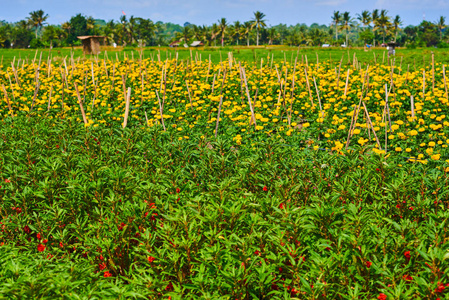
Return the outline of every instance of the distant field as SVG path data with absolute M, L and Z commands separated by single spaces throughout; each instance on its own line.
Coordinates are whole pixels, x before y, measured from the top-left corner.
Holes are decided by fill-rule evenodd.
M 387 50 L 384 48 L 377 48 L 366 51 L 362 48 L 352 48 L 348 49 L 340 48 L 299 47 L 278 46 L 253 46 L 247 47 L 245 46 L 231 47 L 176 48 L 162 47 L 148 47 L 143 49 L 143 58 L 158 60 L 158 53 L 162 61 L 169 57 L 174 58 L 178 52 L 178 59 L 196 58 L 204 60 L 210 57 L 213 63 L 217 63 L 227 58 L 227 53 L 231 51 L 236 60 L 251 62 L 257 61 L 258 63 L 262 57 L 265 62 L 268 56 L 272 57 L 277 61 L 287 60 L 292 62 L 297 56 L 299 60 L 304 59 L 306 55 L 309 62 L 316 62 L 317 56 L 320 61 L 327 60 L 331 60 L 335 63 L 343 58 L 343 64 L 352 64 L 354 55 L 354 52 L 359 62 L 363 64 L 373 64 L 375 55 L 378 63 L 383 61 L 387 63 Z M 51 50 L 47 49 L 0 49 L 1 61 L 4 67 L 9 66 L 15 57 L 17 62 L 19 58 L 24 59 L 33 60 L 35 56 L 38 62 L 42 52 L 42 59 L 47 60 L 50 53 L 54 61 L 71 56 L 72 51 L 75 58 L 84 57 L 81 46 L 73 48 L 56 48 Z M 396 65 L 400 65 L 402 60 L 402 67 L 408 65 L 412 68 L 428 65 L 431 60 L 431 53 L 435 53 L 435 61 L 444 64 L 449 63 L 449 51 L 446 49 L 426 48 L 418 49 L 412 49 L 398 48 L 396 51 Z M 138 48 L 118 48 L 106 47 L 107 56 L 111 59 L 123 59 L 125 55 L 130 58 L 139 59 L 141 50 Z M 104 51 L 99 56 L 99 58 L 104 58 Z

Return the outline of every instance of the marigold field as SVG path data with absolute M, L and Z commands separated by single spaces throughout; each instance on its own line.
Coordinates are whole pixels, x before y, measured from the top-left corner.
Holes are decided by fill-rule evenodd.
M 393 59 L 360 63 L 355 54 L 350 64 L 300 55 L 275 62 L 269 55 L 256 62 L 237 61 L 230 52 L 219 64 L 192 53 L 190 59 L 179 59 L 175 53 L 169 57 L 124 57 L 15 60 L 0 71 L 1 94 L 0 123 L 0 298 L 42 298 L 101 299 L 105 298 L 194 299 L 447 299 L 449 287 L 449 210 L 449 117 L 446 67 L 436 60 L 423 67 L 405 66 Z

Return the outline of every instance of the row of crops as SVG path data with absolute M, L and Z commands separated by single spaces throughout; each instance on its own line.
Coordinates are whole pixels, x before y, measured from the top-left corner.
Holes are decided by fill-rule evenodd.
M 315 147 L 327 149 L 337 152 L 355 145 L 368 146 L 378 154 L 393 153 L 422 162 L 446 160 L 448 143 L 446 109 L 449 102 L 444 66 L 435 62 L 424 68 L 403 68 L 392 60 L 389 65 L 376 64 L 364 67 L 355 60 L 351 67 L 329 61 L 309 63 L 304 56 L 278 62 L 271 61 L 269 57 L 256 64 L 237 62 L 230 54 L 228 59 L 217 64 L 197 59 L 187 60 L 168 59 L 160 61 L 143 59 L 77 61 L 72 59 L 58 63 L 18 60 L 0 74 L 3 85 L 3 104 L 0 110 L 1 116 L 44 116 L 55 119 L 66 118 L 82 122 L 87 126 L 105 126 L 157 127 L 163 130 L 177 130 L 184 133 L 180 140 L 201 131 L 204 136 L 223 135 L 233 138 L 237 144 L 249 142 L 254 134 L 261 136 L 277 136 L 280 140 L 293 135 Z
M 361 65 L 356 61 L 350 66 L 328 61 L 309 63 L 306 57 L 274 62 L 268 57 L 256 64 L 235 61 L 230 53 L 227 59 L 216 65 L 197 57 L 190 60 L 115 59 L 78 61 L 71 59 L 54 62 L 18 60 L 0 72 L 3 96 L 0 111 L 0 298 L 49 298 L 246 299 L 445 299 L 449 288 L 448 184 L 447 89 L 444 66 L 437 63 L 421 69 L 403 69 L 393 61 L 388 65 Z

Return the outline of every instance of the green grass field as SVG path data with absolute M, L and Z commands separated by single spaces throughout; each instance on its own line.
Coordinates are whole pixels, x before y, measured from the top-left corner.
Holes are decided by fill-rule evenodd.
M 317 56 L 319 61 L 330 60 L 334 62 L 338 62 L 343 58 L 343 64 L 353 64 L 354 53 L 357 59 L 362 65 L 375 63 L 375 55 L 378 63 L 387 62 L 387 50 L 384 48 L 377 48 L 366 51 L 362 48 L 352 48 L 348 49 L 342 48 L 294 47 L 280 46 L 268 46 L 252 47 L 241 46 L 235 47 L 172 48 L 166 47 L 148 47 L 143 49 L 143 58 L 145 58 L 157 60 L 159 54 L 162 61 L 168 58 L 175 58 L 178 52 L 178 59 L 206 59 L 211 58 L 212 62 L 217 63 L 227 58 L 228 52 L 232 52 L 236 60 L 256 62 L 260 63 L 260 59 L 263 58 L 265 62 L 269 56 L 274 58 L 275 61 L 283 61 L 284 59 L 292 63 L 298 55 L 298 60 L 305 59 L 306 55 L 309 62 L 316 62 Z M 4 67 L 10 66 L 11 62 L 15 59 L 24 59 L 33 60 L 34 58 L 38 61 L 42 53 L 42 60 L 47 60 L 50 53 L 54 61 L 62 60 L 65 56 L 70 58 L 72 51 L 75 59 L 84 57 L 81 47 L 76 47 L 72 49 L 68 48 L 42 49 L 0 49 L 0 53 Z M 426 48 L 418 49 L 412 49 L 398 48 L 396 51 L 396 65 L 408 66 L 412 69 L 416 66 L 430 65 L 432 53 L 434 53 L 435 61 L 445 64 L 449 63 L 449 51 L 446 49 Z M 107 47 L 107 56 L 111 59 L 123 59 L 125 55 L 130 58 L 139 59 L 141 50 L 138 48 L 115 48 Z M 101 59 L 105 56 L 104 51 L 97 56 Z

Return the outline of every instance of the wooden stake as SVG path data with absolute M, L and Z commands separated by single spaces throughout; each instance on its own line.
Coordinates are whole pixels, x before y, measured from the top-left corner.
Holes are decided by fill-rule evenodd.
M 128 119 L 129 111 L 130 102 L 131 92 L 131 87 L 128 87 L 127 94 L 125 110 L 124 122 L 123 123 L 123 128 L 126 128 Z
M 323 119 L 324 117 L 324 112 L 322 111 L 322 107 L 320 97 L 318 88 L 316 82 L 315 78 L 313 75 L 314 84 L 315 86 L 318 99 L 319 105 L 321 116 Z
M 425 70 L 423 70 L 423 81 L 422 86 L 423 90 L 422 93 L 423 93 L 422 97 L 423 103 L 425 99 Z
M 156 94 L 157 96 L 160 109 L 161 122 L 163 126 L 164 131 L 166 131 L 166 128 L 164 123 L 163 114 L 163 109 L 160 99 L 158 91 L 156 89 Z
M 217 138 L 219 122 L 220 120 L 220 115 L 221 111 L 222 103 L 223 98 L 221 94 L 220 97 L 220 98 L 218 110 L 216 123 L 215 132 L 215 138 Z
M 75 81 L 74 85 L 75 87 L 76 92 L 78 100 L 78 104 L 79 104 L 83 119 L 85 125 L 89 124 L 88 123 L 83 106 L 81 98 L 79 91 L 77 82 Z
M 432 93 L 434 93 L 435 79 L 434 77 L 435 69 L 434 54 L 432 51 Z
M 254 109 L 252 105 L 251 100 L 249 93 L 247 82 L 245 69 L 242 66 L 242 72 L 245 84 L 246 91 L 247 95 L 248 101 L 250 108 L 252 116 L 252 119 L 256 128 L 256 125 L 257 127 L 256 120 L 254 112 Z
M 337 79 L 336 86 L 336 90 L 339 91 L 339 82 L 340 76 L 341 64 L 341 60 L 339 66 L 338 70 Z
M 379 140 L 375 131 L 369 115 L 369 113 L 363 100 L 362 102 L 363 106 L 367 116 L 369 124 L 370 124 L 371 128 L 372 131 L 374 135 L 379 148 L 380 150 L 381 148 L 381 146 Z
M 40 86 L 40 82 L 37 82 L 37 85 L 36 85 L 34 94 L 32 104 L 29 112 L 30 114 L 32 110 L 33 110 L 35 102 L 35 100 L 37 96 Z
M 145 112 L 146 125 L 149 126 L 149 121 L 148 120 L 147 113 L 145 110 L 144 114 Z
M 312 106 L 314 105 L 311 92 L 310 86 L 307 73 L 307 68 L 305 68 L 305 74 L 307 89 L 308 87 L 309 96 Z
M 447 85 L 445 71 L 445 65 L 443 65 L 443 77 L 445 90 L 446 100 L 449 101 L 448 94 Z
M 367 75 L 367 74 L 363 77 L 362 90 L 359 103 L 359 104 L 355 106 L 352 116 L 351 121 L 350 128 L 349 128 L 347 140 L 345 148 L 347 150 L 348 147 L 350 142 L 350 138 L 352 137 L 353 127 L 355 127 L 360 109 L 361 101 L 362 103 L 364 89 L 365 85 L 365 79 Z
M 2 87 L 6 101 L 10 112 L 12 117 L 14 117 L 14 116 L 10 102 L 8 96 L 6 89 L 3 83 L 2 86 Z
M 346 83 L 345 86 L 344 96 L 348 95 L 347 94 L 348 83 L 349 77 L 349 68 L 347 71 Z
M 51 105 L 52 92 L 53 84 L 51 84 L 50 89 L 48 104 L 47 108 L 47 112 L 49 112 Z
M 190 104 L 190 109 L 193 109 L 193 106 L 190 92 L 189 87 L 187 82 L 186 80 L 186 85 L 188 93 Z

